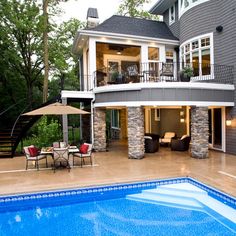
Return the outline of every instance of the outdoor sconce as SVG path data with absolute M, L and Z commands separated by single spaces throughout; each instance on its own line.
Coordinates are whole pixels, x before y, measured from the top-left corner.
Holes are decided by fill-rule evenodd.
M 219 32 L 219 33 L 223 31 L 223 26 L 220 25 L 216 27 L 216 31 Z
M 231 119 L 227 119 L 226 122 L 226 126 L 231 126 L 232 124 L 232 120 Z
M 184 123 L 185 121 L 185 116 L 184 111 L 180 111 L 180 123 Z

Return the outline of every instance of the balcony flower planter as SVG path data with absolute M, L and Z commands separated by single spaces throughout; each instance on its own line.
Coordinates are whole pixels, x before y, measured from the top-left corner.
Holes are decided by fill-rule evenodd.
M 184 67 L 182 71 L 180 73 L 180 81 L 183 82 L 189 82 L 191 77 L 194 75 L 193 70 L 193 68 L 189 67 Z

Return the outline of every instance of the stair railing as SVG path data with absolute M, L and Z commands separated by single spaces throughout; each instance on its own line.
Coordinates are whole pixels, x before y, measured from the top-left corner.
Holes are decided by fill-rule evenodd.
M 25 98 L 22 99 L 17 102 L 18 103 L 13 104 L 10 106 L 5 110 L 0 113 L 0 117 L 2 115 L 17 105 L 23 101 L 27 99 Z

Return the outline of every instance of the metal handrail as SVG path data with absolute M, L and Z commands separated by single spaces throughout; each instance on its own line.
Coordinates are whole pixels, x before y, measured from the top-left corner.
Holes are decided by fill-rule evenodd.
M 191 77 L 191 81 L 200 82 L 212 83 L 227 84 L 234 84 L 234 73 L 233 66 L 215 64 L 197 63 L 184 63 L 162 62 L 153 62 L 143 63 L 133 62 L 133 65 L 120 66 L 112 70 L 108 67 L 100 69 L 94 72 L 92 76 L 93 82 L 93 87 L 103 86 L 109 84 L 118 84 L 135 83 L 158 82 L 170 81 L 171 82 L 182 82 L 181 77 L 184 72 L 185 68 L 192 68 L 193 75 L 189 77 Z M 127 68 L 132 67 L 134 68 Z
M 17 102 L 18 103 L 13 104 L 10 106 L 5 110 L 0 113 L 0 117 L 2 115 L 8 111 L 12 108 L 19 104 L 21 102 L 27 99 L 25 98 L 22 99 Z
M 13 133 L 15 129 L 15 127 L 17 123 L 21 116 L 26 110 L 27 109 L 29 108 L 31 104 L 28 104 L 21 112 L 20 114 L 15 121 L 11 131 L 11 135 L 10 135 L 12 138 L 13 134 Z

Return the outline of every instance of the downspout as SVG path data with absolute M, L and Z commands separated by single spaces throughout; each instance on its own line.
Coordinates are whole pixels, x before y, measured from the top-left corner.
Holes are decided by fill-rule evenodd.
M 91 141 L 93 145 L 94 141 L 94 118 L 93 120 L 94 114 L 94 108 L 95 96 L 91 101 Z
M 80 89 L 81 91 L 82 79 L 82 70 L 81 59 L 81 55 L 78 59 L 79 63 L 79 75 L 80 85 Z M 82 117 L 80 114 L 80 139 L 82 139 L 83 135 L 83 131 L 82 127 L 81 123 L 82 125 Z M 80 103 L 80 109 L 82 107 L 82 103 Z

